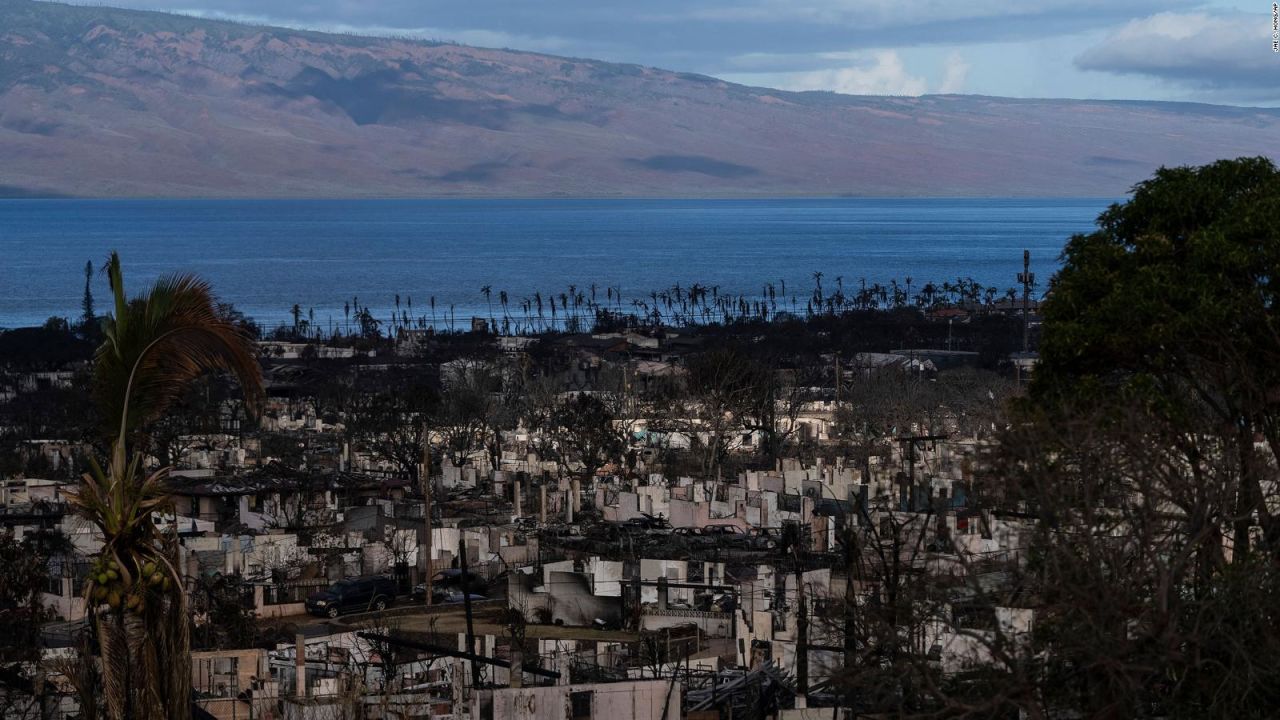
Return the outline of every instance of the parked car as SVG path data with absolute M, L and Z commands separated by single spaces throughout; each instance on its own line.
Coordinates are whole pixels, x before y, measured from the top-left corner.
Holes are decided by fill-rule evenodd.
M 473 594 L 473 599 L 478 595 L 485 593 L 488 589 L 488 582 L 474 573 L 464 573 L 458 568 L 439 571 L 432 578 L 433 599 L 432 604 L 440 604 L 446 602 L 445 596 L 450 592 L 457 591 L 465 591 Z M 412 595 L 413 600 L 420 602 L 425 601 L 425 583 L 420 583 L 413 588 Z
M 706 535 L 701 528 L 691 527 L 681 527 L 675 529 L 671 534 L 671 542 L 677 546 L 687 550 L 692 550 L 704 548 L 710 546 L 713 539 Z
M 396 581 L 392 578 L 384 576 L 372 576 L 343 580 L 335 583 L 325 590 L 311 594 L 305 601 L 306 611 L 313 615 L 335 618 L 344 612 L 356 612 L 379 611 L 389 607 L 394 601 L 397 591 Z
M 642 526 L 624 522 L 604 522 L 591 527 L 587 536 L 592 540 L 612 543 L 623 542 L 635 542 L 645 535 L 646 531 Z
M 638 516 L 627 520 L 626 524 L 634 526 L 646 530 L 659 530 L 670 529 L 670 524 L 663 515 L 655 516 L 643 512 Z
M 709 525 L 702 528 L 703 534 L 711 540 L 710 544 L 723 548 L 742 550 L 769 550 L 777 547 L 777 538 L 766 535 L 751 534 L 734 525 Z
M 780 528 L 756 528 L 751 534 L 755 538 L 762 549 L 772 550 L 780 548 L 784 550 L 788 549 L 793 541 L 794 533 L 789 533 Z

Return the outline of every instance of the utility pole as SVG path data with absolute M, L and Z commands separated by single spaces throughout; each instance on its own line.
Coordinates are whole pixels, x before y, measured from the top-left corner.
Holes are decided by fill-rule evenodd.
M 1017 279 L 1023 286 L 1022 310 L 1023 332 L 1022 353 L 1029 353 L 1029 308 L 1031 287 L 1035 282 L 1035 275 L 1029 271 L 1030 259 L 1029 250 L 1024 250 L 1024 268 L 1022 273 L 1018 274 Z
M 467 581 L 469 577 L 466 547 L 464 538 L 460 536 L 458 548 L 463 581 L 464 610 L 466 623 L 466 649 L 468 653 L 474 656 L 475 652 L 475 638 L 473 626 L 473 618 L 470 594 L 470 585 Z M 480 682 L 480 667 L 476 662 L 471 661 L 473 692 L 479 688 Z
M 860 551 L 858 546 L 856 530 L 849 514 L 845 519 L 845 529 L 846 537 L 845 546 L 846 584 L 844 602 L 844 664 L 847 672 L 854 670 L 858 663 L 857 650 L 857 590 L 854 579 L 860 576 L 859 570 Z M 853 693 L 851 689 L 845 701 L 849 707 L 853 707 Z
M 897 438 L 908 470 L 905 474 L 908 487 L 905 498 L 907 508 L 912 508 L 915 502 L 914 497 L 916 482 L 916 471 L 917 449 L 918 443 L 931 442 L 930 449 L 936 449 L 937 441 L 947 441 L 949 434 L 931 434 L 929 435 L 921 435 L 901 436 Z
M 798 610 L 797 625 L 796 667 L 797 671 L 797 691 L 800 697 L 805 699 L 807 707 L 808 681 L 808 629 L 809 623 L 803 573 L 804 566 L 800 559 L 800 553 L 796 554 L 795 574 L 797 583 Z
M 425 421 L 423 427 L 423 453 L 422 468 L 420 474 L 421 489 L 424 497 L 424 520 L 426 529 L 424 546 L 425 562 L 420 564 L 425 564 L 425 605 L 430 606 L 433 600 L 433 576 L 432 559 L 433 549 L 431 465 L 430 446 L 430 432 Z
M 834 360 L 834 369 L 835 399 L 837 408 L 838 410 L 841 400 L 842 388 L 841 364 L 839 355 L 837 354 Z

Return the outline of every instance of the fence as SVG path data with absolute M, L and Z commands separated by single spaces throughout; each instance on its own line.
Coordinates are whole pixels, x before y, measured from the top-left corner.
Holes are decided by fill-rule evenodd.
M 290 581 L 285 583 L 263 584 L 262 602 L 263 606 L 297 603 L 303 603 L 310 594 L 323 590 L 331 584 L 327 579 L 317 578 L 318 579 Z

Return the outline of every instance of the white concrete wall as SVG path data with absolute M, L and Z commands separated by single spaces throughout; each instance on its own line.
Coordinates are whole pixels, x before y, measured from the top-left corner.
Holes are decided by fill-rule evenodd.
M 570 695 L 576 692 L 592 692 L 591 717 L 609 719 L 657 720 L 679 718 L 682 690 L 680 684 L 665 680 L 640 681 L 586 685 L 566 685 L 494 690 L 492 696 L 492 717 L 510 720 L 564 720 L 571 717 Z M 482 701 L 472 703 L 472 720 L 480 720 Z

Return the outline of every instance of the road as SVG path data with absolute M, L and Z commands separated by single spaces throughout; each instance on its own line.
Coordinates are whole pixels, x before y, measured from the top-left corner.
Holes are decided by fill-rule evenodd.
M 428 607 L 403 598 L 402 602 L 382 612 L 352 613 L 333 620 L 304 614 L 266 620 L 260 623 L 260 627 L 283 629 L 290 626 L 308 636 L 371 629 L 423 633 L 456 634 L 466 631 L 464 606 L 461 602 Z M 639 639 L 638 633 L 599 630 L 595 628 L 529 624 L 526 628 L 526 637 L 531 639 L 591 640 L 613 642 L 633 642 Z M 473 602 L 473 626 L 475 634 L 503 636 L 507 634 L 506 628 L 499 619 L 499 614 L 506 606 L 504 599 Z

